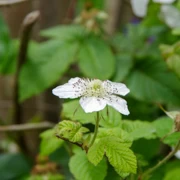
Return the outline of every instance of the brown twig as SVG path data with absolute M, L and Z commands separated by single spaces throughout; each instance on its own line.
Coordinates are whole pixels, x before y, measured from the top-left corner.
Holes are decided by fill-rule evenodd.
M 25 62 L 26 58 L 27 51 L 28 47 L 28 43 L 30 38 L 30 36 L 33 26 L 36 22 L 38 19 L 40 14 L 39 11 L 36 11 L 29 13 L 25 18 L 22 24 L 21 30 L 20 33 L 20 47 L 17 62 L 17 66 L 14 83 L 15 84 L 14 91 L 14 118 L 15 124 L 21 124 L 22 122 L 22 108 L 20 103 L 19 102 L 19 86 L 18 81 L 21 68 Z M 22 138 L 24 137 L 19 137 L 18 143 L 21 147 L 22 149 L 26 149 L 26 144 L 24 139 Z
M 4 126 L 0 126 L 0 132 L 10 132 L 14 131 L 12 132 L 23 131 L 31 131 L 41 129 L 51 128 L 55 126 L 55 124 L 48 122 L 42 122 L 40 123 L 32 123 L 24 124 L 14 125 Z
M 11 6 L 17 4 L 22 3 L 28 0 L 1 0 L 0 3 L 0 7 Z

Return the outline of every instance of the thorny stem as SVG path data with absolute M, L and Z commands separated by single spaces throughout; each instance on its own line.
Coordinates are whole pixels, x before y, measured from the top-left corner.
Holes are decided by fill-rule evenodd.
M 138 179 L 141 180 L 145 179 L 146 176 L 150 174 L 162 165 L 172 157 L 174 156 L 174 155 L 178 150 L 180 146 L 180 139 L 177 144 L 173 150 L 163 159 L 159 162 L 153 167 L 144 172 Z
M 100 117 L 99 112 L 97 112 L 97 116 L 96 121 L 94 134 L 93 138 L 89 146 L 89 148 L 93 145 L 95 140 L 97 136 L 99 125 Z

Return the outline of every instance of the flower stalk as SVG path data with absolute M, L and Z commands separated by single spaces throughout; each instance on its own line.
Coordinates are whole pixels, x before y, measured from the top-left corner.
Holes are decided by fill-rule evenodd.
M 99 125 L 100 117 L 99 112 L 97 112 L 97 116 L 96 121 L 94 134 L 93 138 L 89 146 L 89 148 L 93 145 L 97 136 Z

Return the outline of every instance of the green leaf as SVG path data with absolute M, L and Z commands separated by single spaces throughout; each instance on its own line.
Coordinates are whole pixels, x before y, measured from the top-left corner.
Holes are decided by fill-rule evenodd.
M 15 72 L 15 68 L 17 56 L 18 48 L 18 41 L 16 40 L 12 40 L 9 33 L 9 30 L 6 24 L 0 14 L 0 74 L 5 74 L 3 75 L 11 74 Z
M 5 180 L 16 179 L 20 179 L 20 177 L 21 177 L 28 174 L 29 173 L 31 168 L 30 165 L 22 154 L 1 154 L 0 157 L 0 179 Z
M 117 58 L 116 73 L 114 79 L 113 77 L 114 81 L 119 82 L 124 80 L 125 78 L 129 73 L 133 65 L 133 61 L 131 60 L 133 60 L 130 54 L 120 54 L 122 53 L 118 54 Z
M 79 65 L 80 69 L 84 75 L 90 78 L 95 78 L 104 79 L 102 80 L 108 79 L 113 75 L 115 68 L 115 60 L 110 48 L 103 40 L 98 38 L 93 37 L 89 37 L 85 39 L 85 40 L 81 45 L 79 55 L 78 54 L 79 60 Z
M 75 179 L 82 180 L 95 180 L 93 179 L 103 180 L 105 177 L 107 173 L 107 164 L 104 158 L 97 166 L 95 166 L 88 161 L 87 156 L 85 153 L 86 152 L 81 151 L 81 152 L 74 155 L 70 160 L 69 165 L 71 173 L 75 176 Z
M 177 28 L 172 29 L 172 34 L 175 35 L 179 36 L 180 34 L 180 28 L 179 27 Z
M 66 120 L 61 121 L 57 126 L 56 129 L 56 134 L 61 137 L 67 139 L 72 142 L 79 142 L 83 140 L 82 137 L 83 139 L 83 133 L 89 132 L 89 129 L 88 129 L 84 127 L 82 127 L 82 126 L 79 122 L 75 122 Z
M 169 72 L 164 62 L 159 60 L 150 60 L 146 59 L 148 60 L 142 62 L 138 65 L 138 69 L 134 70 L 131 74 L 127 81 L 127 85 L 131 92 L 130 94 L 135 98 L 139 100 L 150 102 L 158 102 L 170 104 L 174 104 L 179 105 L 180 103 L 179 98 L 180 100 L 180 90 L 179 92 L 180 86 L 180 81 L 173 73 Z
M 3 47 L 3 51 L 2 53 L 0 49 L 0 73 L 6 75 L 15 73 L 16 67 L 17 53 L 18 55 L 19 42 L 16 40 L 12 40 L 6 45 L 4 44 L 2 45 L 7 47 Z M 1 46 L 1 43 L 0 45 Z M 1 50 L 1 47 L 0 48 Z
M 171 134 L 166 137 L 163 141 L 164 143 L 170 145 L 171 146 L 175 146 L 178 142 L 180 139 L 180 132 L 175 132 Z
M 127 173 L 136 173 L 137 164 L 135 155 L 133 153 L 128 147 L 127 144 L 121 143 L 119 142 L 119 138 L 113 137 L 106 137 L 102 138 L 89 149 L 88 153 L 88 157 L 89 161 L 93 163 L 95 165 L 97 165 L 102 158 L 103 153 L 102 153 L 104 149 L 104 153 L 107 156 L 110 163 L 115 169 L 116 171 L 120 176 L 122 175 L 124 176 L 129 174 Z
M 155 127 L 157 136 L 161 138 L 162 137 L 166 135 L 171 132 L 172 132 L 173 128 L 173 124 L 174 124 L 172 119 L 171 119 L 167 117 L 162 117 L 164 118 L 160 118 L 156 120 L 151 124 Z
M 175 168 L 177 169 L 174 169 L 170 171 L 168 171 L 164 178 L 164 180 L 173 180 L 171 179 L 175 180 L 179 180 L 180 174 L 180 168 Z
M 106 138 L 104 142 L 105 145 L 106 143 L 106 156 L 107 156 L 110 163 L 115 169 L 117 172 L 117 173 L 121 175 L 121 173 L 136 173 L 137 164 L 135 155 L 133 153 L 127 146 L 122 143 L 123 144 L 117 144 L 117 142 L 115 141 L 111 141 L 111 138 Z
M 180 161 L 178 160 L 173 160 L 175 161 L 171 161 L 166 164 L 165 171 L 165 175 L 163 180 L 179 180 L 180 174 Z
M 20 87 L 20 92 L 19 90 L 20 97 L 20 101 L 22 101 L 45 90 L 47 88 L 51 86 L 58 80 L 62 77 L 62 76 L 68 69 L 71 64 L 74 60 L 76 52 L 78 48 L 78 43 L 60 43 L 59 41 L 55 40 L 53 41 L 49 41 L 41 44 L 34 48 L 33 53 L 31 53 L 29 59 L 24 65 L 20 73 L 19 83 Z
M 55 131 L 54 129 L 50 129 L 48 130 L 47 130 L 44 132 L 40 134 L 41 139 L 40 148 L 40 154 L 43 155 L 49 155 L 57 149 L 61 147 L 64 141 L 60 139 L 58 139 L 55 135 Z
M 95 142 L 92 147 L 91 146 L 89 150 L 88 151 L 88 157 L 89 161 L 93 163 L 95 166 L 101 161 L 103 157 L 106 152 L 106 146 L 105 141 L 108 140 L 112 141 L 117 144 L 122 144 L 128 148 L 131 146 L 132 142 L 132 141 L 125 139 L 125 140 L 120 138 L 119 136 L 118 138 L 116 134 L 116 136 L 111 133 L 110 132 L 108 137 L 108 132 L 103 134 L 102 135 L 100 131 L 101 136 L 100 134 L 96 140 L 96 144 Z
M 90 162 L 96 166 L 98 165 L 103 158 L 105 152 L 105 148 L 104 141 L 103 142 L 101 138 L 98 143 L 95 143 L 89 148 L 87 156 Z
M 97 139 L 107 137 L 113 136 L 117 138 L 117 142 L 123 143 L 125 146 L 125 143 L 127 147 L 130 147 L 132 144 L 132 137 L 127 132 L 123 130 L 118 127 L 116 128 L 99 128 L 98 130 L 98 134 Z
M 151 124 L 151 123 L 143 121 L 137 121 L 139 120 L 134 121 L 126 120 L 124 122 L 123 120 L 122 129 L 123 129 L 128 132 L 131 137 L 135 140 L 142 138 L 151 139 L 155 138 L 156 137 L 155 134 L 156 130 Z
M 61 25 L 63 26 L 58 26 L 41 31 L 41 35 L 45 37 L 56 38 L 57 40 L 57 37 L 59 41 L 71 41 L 76 39 L 80 39 L 82 37 L 84 32 L 84 28 L 78 25 Z

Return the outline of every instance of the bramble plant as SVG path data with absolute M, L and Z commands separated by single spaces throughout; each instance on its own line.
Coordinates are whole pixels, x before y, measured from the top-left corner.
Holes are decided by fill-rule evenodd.
M 77 3 L 80 12 L 71 24 L 61 25 L 40 31 L 40 35 L 48 41 L 42 42 L 29 41 L 26 58 L 17 71 L 16 64 L 18 64 L 17 55 L 21 48 L 22 41 L 11 39 L 6 24 L 0 18 L 0 74 L 5 75 L 16 75 L 17 95 L 16 103 L 19 107 L 22 102 L 48 89 L 52 89 L 52 97 L 59 96 L 61 103 L 60 122 L 56 124 L 52 123 L 34 123 L 22 125 L 16 125 L 11 128 L 0 126 L 0 131 L 24 130 L 43 128 L 49 128 L 40 134 L 41 141 L 39 148 L 39 153 L 33 166 L 20 154 L 0 154 L 0 179 L 6 180 L 24 178 L 31 180 L 61 180 L 65 179 L 90 180 L 117 180 L 121 179 L 132 180 L 179 180 L 180 174 L 180 110 L 180 46 L 179 39 L 180 31 L 179 27 L 180 5 L 180 0 L 147 0 L 141 1 L 142 12 L 139 8 L 139 0 L 125 1 L 131 5 L 134 13 L 139 17 L 144 17 L 141 22 L 128 24 L 119 32 L 115 33 L 111 36 L 107 35 L 104 29 L 104 24 L 109 15 L 103 10 L 104 5 L 102 0 L 91 0 L 95 6 L 82 9 L 83 0 Z M 17 140 L 8 136 L 7 141 L 14 144 Z M 6 147 L 3 142 L 0 148 L 6 152 Z M 37 116 L 31 121 L 42 121 Z
M 82 149 L 86 151 L 87 157 L 83 151 L 78 152 L 78 158 L 83 157 L 88 163 L 87 158 L 89 161 L 89 165 L 92 167 L 91 163 L 96 166 L 94 169 L 98 168 L 97 164 L 102 164 L 103 166 L 101 170 L 105 171 L 107 166 L 105 160 L 103 160 L 104 155 L 107 156 L 110 163 L 115 169 L 120 176 L 125 177 L 129 175 L 129 173 L 136 173 L 137 166 L 136 157 L 130 149 L 131 143 L 131 137 L 128 138 L 128 133 L 123 139 L 123 130 L 117 130 L 116 127 L 112 127 L 109 132 L 109 130 L 102 126 L 102 130 L 103 134 L 98 131 L 100 119 L 104 119 L 105 122 L 111 121 L 114 119 L 109 119 L 109 113 L 113 110 L 107 108 L 106 121 L 104 115 L 101 111 L 106 107 L 106 104 L 111 106 L 123 114 L 128 115 L 129 113 L 126 101 L 116 95 L 125 95 L 129 93 L 129 89 L 125 85 L 121 83 L 116 83 L 109 81 L 101 81 L 97 79 L 93 79 L 93 80 L 77 78 L 72 78 L 65 84 L 54 89 L 53 88 L 53 93 L 60 98 L 76 98 L 80 97 L 80 104 L 83 109 L 86 113 L 90 113 L 94 112 L 98 113 L 95 119 L 95 129 L 94 134 L 90 133 L 88 134 L 89 130 L 81 125 L 81 123 L 64 120 L 57 125 L 56 132 L 57 137 L 68 141 L 73 143 L 77 143 Z M 83 174 L 76 173 L 75 163 L 72 159 L 70 166 L 73 173 L 77 179 L 81 179 L 87 176 Z M 104 173 L 98 178 L 103 179 L 106 174 Z

